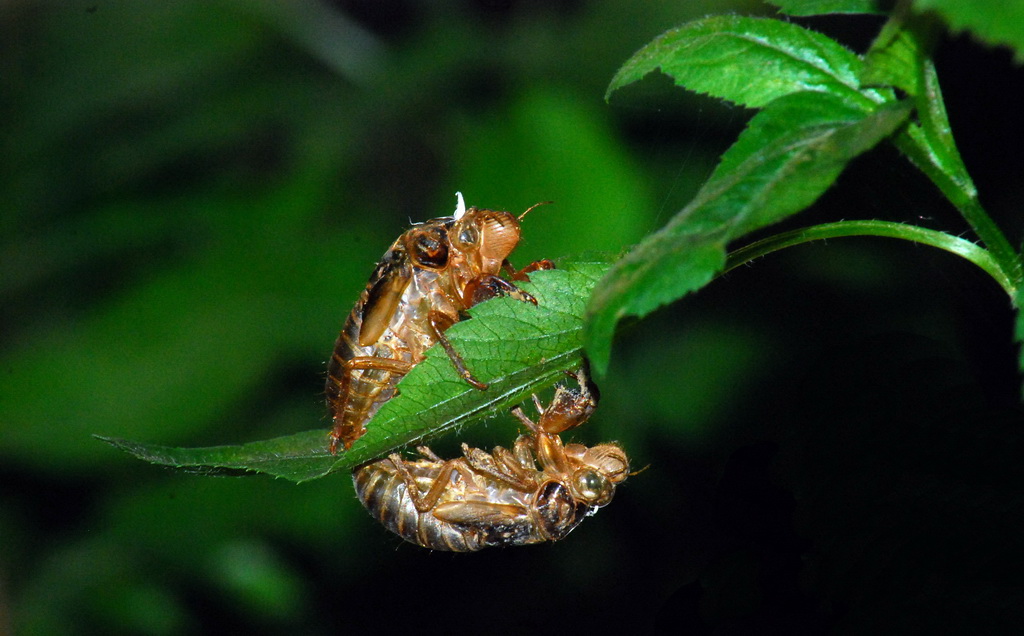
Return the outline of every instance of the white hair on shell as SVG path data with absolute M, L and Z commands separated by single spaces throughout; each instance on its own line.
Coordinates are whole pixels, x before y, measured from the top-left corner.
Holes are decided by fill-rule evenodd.
M 466 208 L 463 196 L 461 192 L 456 192 L 457 202 L 456 208 L 454 214 L 454 219 L 457 220 L 461 218 L 466 212 Z

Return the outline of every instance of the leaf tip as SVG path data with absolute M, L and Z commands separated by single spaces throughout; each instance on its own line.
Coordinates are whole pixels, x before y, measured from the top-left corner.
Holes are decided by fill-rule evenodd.
M 129 447 L 130 443 L 126 440 L 119 438 L 102 435 L 94 433 L 90 436 L 94 439 L 107 444 L 122 451 L 130 452 Z

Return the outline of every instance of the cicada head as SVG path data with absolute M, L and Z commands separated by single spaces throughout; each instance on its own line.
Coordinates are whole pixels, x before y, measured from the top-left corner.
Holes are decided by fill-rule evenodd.
M 521 235 L 519 220 L 509 212 L 481 209 L 470 206 L 463 215 L 454 222 L 451 231 L 451 243 L 453 248 L 463 255 L 476 274 L 498 274 L 504 262 L 519 242 Z
M 569 445 L 566 450 L 576 466 L 568 485 L 575 498 L 579 501 L 596 508 L 606 505 L 611 501 L 616 485 L 624 481 L 629 474 L 629 466 L 628 459 L 621 447 L 613 443 L 596 445 L 580 453 L 577 449 L 578 445 Z

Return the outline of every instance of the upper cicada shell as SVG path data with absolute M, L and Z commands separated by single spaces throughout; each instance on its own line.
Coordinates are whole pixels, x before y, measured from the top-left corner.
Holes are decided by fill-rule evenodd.
M 521 238 L 520 221 L 526 212 L 517 217 L 508 212 L 466 206 L 460 192 L 454 215 L 433 219 L 407 229 L 383 255 L 339 334 L 328 368 L 326 393 L 333 424 L 329 449 L 334 454 L 340 442 L 347 450 L 365 431 L 365 424 L 383 403 L 395 395 L 397 382 L 424 358 L 426 350 L 440 342 L 459 375 L 478 390 L 488 386 L 475 378 L 444 334 L 449 327 L 465 317 L 466 309 L 495 296 L 510 296 L 536 305 L 536 300 L 514 284 L 527 279 L 528 272 L 554 267 L 550 260 L 537 261 L 518 271 L 507 260 Z

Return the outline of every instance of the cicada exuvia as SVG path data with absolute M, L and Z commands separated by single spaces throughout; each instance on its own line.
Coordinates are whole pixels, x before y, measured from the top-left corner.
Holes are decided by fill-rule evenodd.
M 517 407 L 512 412 L 531 431 L 519 437 L 511 450 L 496 446 L 490 453 L 462 444 L 463 457 L 444 461 L 425 446 L 418 449 L 423 459 L 407 460 L 396 454 L 357 468 L 353 473 L 356 492 L 363 505 L 387 528 L 409 542 L 431 549 L 464 552 L 491 546 L 513 546 L 559 540 L 612 499 L 616 487 L 629 475 L 629 461 L 619 444 L 610 443 L 587 447 L 578 443 L 563 445 L 559 434 L 586 421 L 596 406 L 596 392 L 583 371 L 578 372 L 579 390 L 560 385 L 547 409 L 534 397 L 540 416 L 535 423 Z
M 507 259 L 520 240 L 520 221 L 535 205 L 518 217 L 508 212 L 466 207 L 459 193 L 456 214 L 417 224 L 402 234 L 384 254 L 339 334 L 328 367 L 326 394 L 333 425 L 329 452 L 335 453 L 340 442 L 347 450 L 365 431 L 365 424 L 383 403 L 395 395 L 397 382 L 424 358 L 426 350 L 440 342 L 459 375 L 478 390 L 488 386 L 474 377 L 443 332 L 466 316 L 465 311 L 481 301 L 498 296 L 508 296 L 536 304 L 536 300 L 513 283 L 526 279 L 527 272 L 554 267 L 550 260 L 537 261 L 517 272 Z

